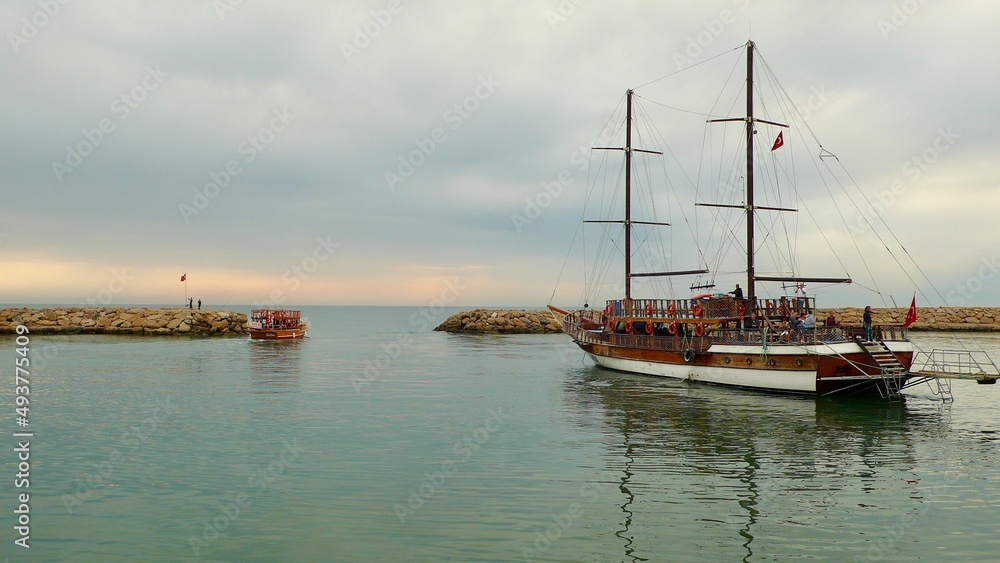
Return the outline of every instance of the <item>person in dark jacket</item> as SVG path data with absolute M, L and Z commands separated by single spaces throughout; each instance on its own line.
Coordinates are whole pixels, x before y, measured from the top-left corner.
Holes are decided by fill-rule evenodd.
M 865 340 L 870 342 L 874 340 L 873 339 L 872 310 L 871 306 L 866 306 L 863 316 L 863 325 L 865 336 Z

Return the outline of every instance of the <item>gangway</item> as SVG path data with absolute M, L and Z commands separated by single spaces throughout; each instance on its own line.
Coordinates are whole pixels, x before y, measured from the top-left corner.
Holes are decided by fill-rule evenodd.
M 929 352 L 917 351 L 913 359 L 910 370 L 907 374 L 909 378 L 903 387 L 905 388 L 927 382 L 933 393 L 940 395 L 945 400 L 952 400 L 951 387 L 951 380 L 974 380 L 979 384 L 995 384 L 1000 376 L 1000 370 L 984 350 L 958 350 L 936 349 Z M 933 381 L 938 389 L 931 385 Z

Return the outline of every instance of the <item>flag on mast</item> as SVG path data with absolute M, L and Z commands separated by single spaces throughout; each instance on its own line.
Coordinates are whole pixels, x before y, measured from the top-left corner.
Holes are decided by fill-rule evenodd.
M 917 308 L 915 302 L 915 293 L 909 309 L 906 315 L 904 322 L 904 327 L 908 327 L 917 321 Z
M 186 273 L 185 273 L 180 277 L 180 281 L 182 282 L 186 281 Z
M 783 131 L 779 131 L 779 133 L 772 146 L 771 151 L 773 151 L 783 146 Z

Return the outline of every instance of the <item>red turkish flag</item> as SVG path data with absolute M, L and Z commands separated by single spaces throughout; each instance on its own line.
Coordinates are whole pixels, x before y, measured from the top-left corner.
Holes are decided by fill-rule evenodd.
M 908 327 L 917 321 L 917 308 L 915 302 L 915 293 L 914 296 L 904 321 L 904 327 Z
M 783 146 L 783 131 L 779 131 L 779 133 L 772 146 L 771 151 L 773 151 Z
M 186 280 L 186 273 L 180 277 L 180 281 L 183 282 Z

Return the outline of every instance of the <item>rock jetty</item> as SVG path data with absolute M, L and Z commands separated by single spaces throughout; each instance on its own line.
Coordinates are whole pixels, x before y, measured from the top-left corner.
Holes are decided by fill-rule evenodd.
M 452 316 L 433 330 L 439 331 L 463 333 L 533 334 L 558 333 L 562 331 L 561 323 L 553 318 L 548 310 L 533 310 L 477 309 L 472 311 L 464 312 Z
M 14 308 L 0 309 L 0 333 L 13 333 L 18 325 L 25 325 L 31 333 L 88 334 L 190 335 L 213 335 L 246 334 L 247 314 L 229 311 L 205 310 L 194 310 L 183 308 L 140 308 L 70 307 L 45 309 Z
M 546 310 L 522 310 L 476 309 L 451 316 L 434 330 L 450 332 L 518 334 L 555 333 L 562 331 L 561 324 Z M 909 330 L 942 331 L 1000 331 L 1000 307 L 926 307 L 918 309 L 918 320 Z M 849 326 L 862 326 L 863 308 L 849 308 L 818 309 L 816 316 L 821 323 L 831 311 L 840 323 Z M 902 324 L 908 308 L 873 308 L 873 319 L 876 324 Z
M 1000 331 L 1000 307 L 928 307 L 922 308 L 918 306 L 918 320 L 909 330 L 940 331 Z M 832 309 L 818 309 L 816 316 L 820 323 L 832 311 L 837 319 L 843 324 L 851 326 L 861 326 L 864 308 L 836 308 Z M 873 308 L 873 323 L 878 324 L 903 324 L 908 308 Z

